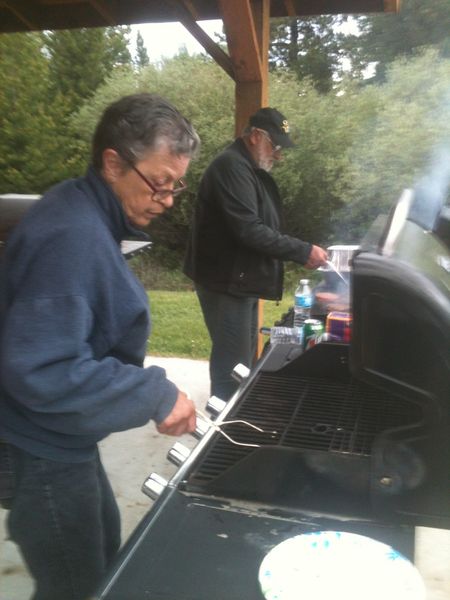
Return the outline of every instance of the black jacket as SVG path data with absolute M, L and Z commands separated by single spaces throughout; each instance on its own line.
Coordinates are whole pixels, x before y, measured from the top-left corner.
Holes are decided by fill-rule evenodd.
M 289 260 L 303 264 L 308 260 L 312 245 L 296 238 L 280 233 L 281 201 L 277 185 L 270 174 L 256 166 L 242 139 L 238 138 L 213 160 L 205 172 L 201 181 L 185 260 L 184 271 L 191 279 L 211 290 L 243 296 L 248 296 L 276 300 L 281 298 L 283 287 L 283 260 Z

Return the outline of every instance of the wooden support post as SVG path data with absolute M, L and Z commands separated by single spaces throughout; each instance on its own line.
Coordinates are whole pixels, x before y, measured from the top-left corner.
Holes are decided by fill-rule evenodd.
M 249 117 L 260 108 L 268 105 L 268 52 L 269 46 L 270 0 L 219 0 L 228 46 L 229 53 L 234 66 L 235 86 L 235 131 L 237 136 L 241 135 L 248 122 Z M 263 325 L 264 302 L 260 299 L 258 307 L 258 332 Z M 257 358 L 261 355 L 263 347 L 263 336 L 258 333 L 257 348 Z

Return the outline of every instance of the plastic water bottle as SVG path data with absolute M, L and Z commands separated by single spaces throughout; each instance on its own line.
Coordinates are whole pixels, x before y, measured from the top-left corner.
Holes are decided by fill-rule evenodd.
M 294 318 L 293 323 L 294 327 L 301 329 L 303 327 L 305 320 L 309 319 L 311 315 L 311 310 L 313 299 L 312 291 L 311 290 L 308 279 L 301 279 L 297 288 L 295 291 L 294 304 Z

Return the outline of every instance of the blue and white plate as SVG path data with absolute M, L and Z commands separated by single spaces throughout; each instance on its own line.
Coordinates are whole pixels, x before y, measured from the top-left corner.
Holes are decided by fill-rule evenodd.
M 368 537 L 351 533 L 332 531 L 320 531 L 296 536 L 288 539 L 273 548 L 262 561 L 259 572 L 259 580 L 264 597 L 268 600 L 425 600 L 426 593 L 423 581 L 418 571 L 411 562 L 390 546 Z

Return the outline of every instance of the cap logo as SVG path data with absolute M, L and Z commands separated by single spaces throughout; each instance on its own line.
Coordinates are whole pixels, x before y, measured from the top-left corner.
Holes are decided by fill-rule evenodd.
M 285 118 L 282 122 L 281 128 L 283 129 L 284 133 L 288 134 L 290 130 L 288 122 Z

